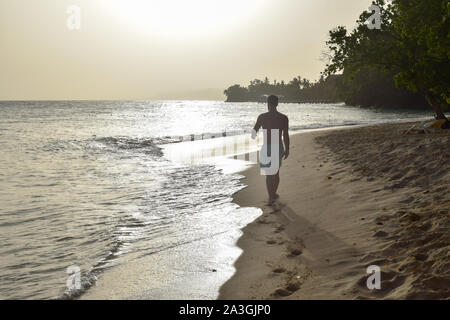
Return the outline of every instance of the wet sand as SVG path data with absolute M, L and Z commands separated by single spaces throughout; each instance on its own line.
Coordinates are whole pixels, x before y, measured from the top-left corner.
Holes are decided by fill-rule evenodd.
M 246 188 L 234 195 L 234 201 L 243 207 L 258 207 L 264 210 L 263 215 L 243 229 L 243 235 L 236 244 L 244 251 L 235 263 L 236 273 L 221 287 L 219 299 L 444 299 L 450 297 L 450 236 L 448 232 L 450 224 L 450 150 L 450 133 L 401 136 L 397 130 L 411 127 L 407 123 L 380 125 L 303 133 L 292 137 L 290 158 L 284 162 L 281 171 L 280 198 L 274 207 L 266 207 L 267 196 L 264 179 L 256 166 L 244 171 Z M 373 264 L 381 268 L 381 290 L 369 290 L 365 284 L 369 275 L 365 270 Z

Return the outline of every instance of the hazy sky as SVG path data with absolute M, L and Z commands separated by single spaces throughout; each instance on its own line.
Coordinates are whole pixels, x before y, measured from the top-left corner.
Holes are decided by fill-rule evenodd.
M 369 7 L 371 0 L 68 0 L 0 0 L 0 100 L 93 99 L 205 99 L 222 98 L 221 93 L 225 88 L 236 83 L 246 85 L 253 79 L 266 77 L 287 81 L 298 75 L 314 80 L 318 78 L 325 64 L 319 60 L 329 30 L 338 25 L 353 27 L 360 13 Z M 81 10 L 80 30 L 70 30 L 68 26 L 76 26 L 75 11 L 67 12 L 69 5 L 77 5 Z

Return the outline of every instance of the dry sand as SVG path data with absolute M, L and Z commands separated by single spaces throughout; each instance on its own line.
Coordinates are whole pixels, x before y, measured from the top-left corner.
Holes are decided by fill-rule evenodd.
M 450 239 L 449 229 L 450 221 L 450 153 L 449 149 L 450 133 L 401 136 L 397 130 L 407 128 L 411 124 L 386 124 L 382 125 L 305 133 L 293 136 L 291 142 L 291 157 L 284 162 L 281 171 L 280 198 L 274 207 L 265 206 L 267 196 L 264 180 L 256 166 L 244 172 L 246 177 L 242 182 L 249 186 L 235 195 L 235 202 L 241 206 L 260 207 L 265 213 L 242 230 L 244 234 L 237 243 L 244 251 L 235 264 L 236 274 L 221 287 L 219 299 L 450 299 L 450 261 L 449 257 Z M 366 284 L 367 278 L 366 267 L 377 264 L 381 269 L 381 290 L 368 290 Z

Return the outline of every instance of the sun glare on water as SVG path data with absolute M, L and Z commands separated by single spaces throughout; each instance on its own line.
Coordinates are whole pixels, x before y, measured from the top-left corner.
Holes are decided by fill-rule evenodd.
M 131 26 L 137 30 L 146 33 L 151 33 L 162 36 L 172 36 L 179 37 L 212 35 L 229 30 L 243 23 L 254 15 L 265 6 L 268 0 L 112 0 L 115 14 L 125 23 Z

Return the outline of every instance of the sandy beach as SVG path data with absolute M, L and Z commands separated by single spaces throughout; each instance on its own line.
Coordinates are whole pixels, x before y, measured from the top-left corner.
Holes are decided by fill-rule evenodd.
M 242 207 L 259 207 L 264 211 L 263 215 L 243 229 L 243 235 L 236 244 L 244 251 L 235 263 L 236 273 L 221 287 L 219 299 L 448 299 L 450 295 L 449 223 L 450 195 L 449 132 L 423 135 L 400 135 L 398 131 L 410 127 L 412 123 L 401 123 L 328 130 L 298 134 L 291 138 L 291 157 L 284 162 L 281 171 L 280 198 L 274 207 L 266 207 L 267 196 L 264 180 L 256 166 L 245 171 L 243 181 L 248 187 L 234 195 L 234 201 Z M 365 284 L 370 275 L 365 271 L 371 264 L 381 268 L 381 289 L 369 290 Z

